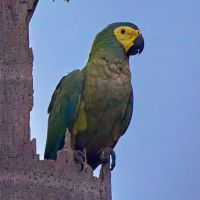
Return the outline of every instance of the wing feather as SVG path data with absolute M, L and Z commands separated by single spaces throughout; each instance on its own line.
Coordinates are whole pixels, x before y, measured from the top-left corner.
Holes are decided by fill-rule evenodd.
M 64 144 L 64 140 L 66 128 L 67 128 L 71 129 L 75 120 L 79 108 L 80 102 L 80 98 L 82 91 L 84 77 L 83 73 L 79 70 L 74 70 L 74 71 L 68 74 L 67 76 L 63 77 L 57 86 L 52 96 L 50 104 L 48 108 L 49 117 L 48 120 L 48 125 L 46 145 L 44 157 L 46 159 L 56 159 L 58 150 L 62 149 L 62 148 Z
M 126 111 L 124 117 L 122 121 L 122 127 L 121 131 L 122 129 L 121 134 L 122 132 L 121 136 L 125 133 L 130 123 L 132 117 L 133 109 L 133 92 L 131 89 L 131 95 L 130 93 L 129 102 L 128 100 Z

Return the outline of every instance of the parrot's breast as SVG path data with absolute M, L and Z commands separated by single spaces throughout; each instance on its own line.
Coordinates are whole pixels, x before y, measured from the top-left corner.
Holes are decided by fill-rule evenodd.
M 123 63 L 111 63 L 102 58 L 94 60 L 87 64 L 83 71 L 85 79 L 84 80 L 83 90 L 82 94 L 80 107 L 74 127 L 76 130 L 72 133 L 76 135 L 75 144 L 75 149 L 81 149 L 86 147 L 87 154 L 92 154 L 97 151 L 101 148 L 109 146 L 110 147 L 114 147 L 119 138 L 122 134 L 122 120 L 125 114 L 132 89 L 131 82 L 131 76 L 129 68 L 129 64 L 127 60 Z M 85 125 L 85 129 L 76 129 L 77 125 L 75 124 L 81 123 L 78 119 L 82 117 L 82 121 Z

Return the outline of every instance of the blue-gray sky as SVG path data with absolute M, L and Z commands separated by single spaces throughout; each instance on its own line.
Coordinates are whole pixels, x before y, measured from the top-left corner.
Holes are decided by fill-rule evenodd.
M 53 4 L 52 0 L 40 0 L 30 24 L 30 45 L 33 49 L 34 57 L 33 77 L 34 81 L 34 106 L 31 115 L 31 138 L 37 138 L 37 150 L 42 160 L 46 140 L 47 120 L 48 116 L 46 111 L 52 94 L 59 80 L 69 72 L 75 69 L 82 69 L 86 64 L 92 43 L 96 34 L 109 24 L 114 22 L 127 21 L 136 24 L 142 32 L 145 40 L 145 49 L 140 56 L 131 57 L 130 64 L 134 94 L 134 112 L 129 129 L 119 142 L 115 149 L 117 156 L 117 165 L 112 174 L 112 191 L 114 200 L 200 200 L 200 50 L 200 0 L 194 0 L 150 0 L 142 0 L 138 1 L 132 0 L 71 0 L 68 4 L 62 0 L 56 0 Z

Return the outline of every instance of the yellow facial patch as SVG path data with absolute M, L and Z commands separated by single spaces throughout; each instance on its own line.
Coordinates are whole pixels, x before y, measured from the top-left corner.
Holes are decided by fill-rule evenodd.
M 134 40 L 140 35 L 141 35 L 141 32 L 138 30 L 136 30 L 130 27 L 126 26 L 121 26 L 117 28 L 114 31 L 114 33 L 118 41 L 120 41 L 120 42 L 123 46 L 126 52 L 127 53 L 130 47 L 134 44 Z

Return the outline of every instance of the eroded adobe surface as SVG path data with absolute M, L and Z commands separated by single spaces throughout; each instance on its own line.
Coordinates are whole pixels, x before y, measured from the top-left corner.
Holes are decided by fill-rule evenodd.
M 22 155 L 13 156 L 11 149 L 5 149 L 1 152 L 0 175 L 0 197 L 2 200 L 21 199 L 31 199 L 54 200 L 58 199 L 63 200 L 111 200 L 111 187 L 109 166 L 102 166 L 101 172 L 99 178 L 93 177 L 93 172 L 90 166 L 86 164 L 83 170 L 81 172 L 81 164 L 75 162 L 73 156 L 73 152 L 70 145 L 70 138 L 68 134 L 66 137 L 67 142 L 66 142 L 65 148 L 58 152 L 58 158 L 56 161 L 50 160 L 44 160 L 40 161 L 37 154 L 35 152 L 35 140 L 31 141 L 29 145 L 24 145 L 23 148 Z
M 28 28 L 29 22 L 37 4 L 37 0 L 0 0 L 0 200 L 22 199 L 33 200 L 37 199 L 48 200 L 60 200 L 64 199 L 71 200 L 111 200 L 111 192 L 110 173 L 106 166 L 102 167 L 100 178 L 93 177 L 92 172 L 89 166 L 85 167 L 83 171 L 80 171 L 80 164 L 76 164 L 73 159 L 72 152 L 69 143 L 69 136 L 64 149 L 59 152 L 57 161 L 39 160 L 39 156 L 36 153 L 36 139 L 30 140 L 30 128 L 29 126 L 30 114 L 33 104 L 33 85 L 32 70 L 33 60 L 32 51 L 29 47 Z

